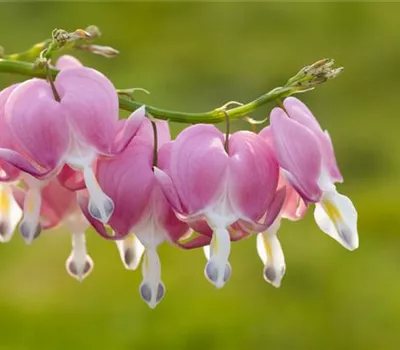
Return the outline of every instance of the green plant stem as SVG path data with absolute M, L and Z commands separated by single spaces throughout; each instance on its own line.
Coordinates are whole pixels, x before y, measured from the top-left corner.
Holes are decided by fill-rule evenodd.
M 275 101 L 286 97 L 301 91 L 300 87 L 286 86 L 276 88 L 252 101 L 243 105 L 229 109 L 217 108 L 211 111 L 203 113 L 190 113 L 168 110 L 146 105 L 146 109 L 149 114 L 158 119 L 168 120 L 173 122 L 193 124 L 198 123 L 207 123 L 214 124 L 226 121 L 226 114 L 230 120 L 244 118 L 250 113 L 269 102 Z M 0 73 L 13 73 L 31 77 L 46 78 L 46 71 L 35 67 L 32 63 L 16 61 L 4 59 L 0 59 Z M 121 109 L 133 112 L 144 104 L 133 100 L 125 96 L 119 96 L 119 104 Z M 54 79 L 59 72 L 53 68 L 48 71 Z
M 36 44 L 29 49 L 23 52 L 6 55 L 4 57 L 5 59 L 15 61 L 33 61 L 39 56 L 42 51 L 48 47 L 52 40 L 48 39 L 44 41 Z

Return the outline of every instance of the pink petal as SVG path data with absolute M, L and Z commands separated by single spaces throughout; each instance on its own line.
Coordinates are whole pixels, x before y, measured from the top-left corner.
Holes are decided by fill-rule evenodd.
M 51 225 L 48 223 L 55 223 L 60 222 L 63 220 L 72 212 L 78 207 L 75 193 L 65 188 L 55 179 L 49 182 L 42 190 L 42 201 L 41 214 L 44 219 L 48 222 L 47 226 Z
M 323 162 L 329 174 L 334 182 L 342 182 L 343 178 L 337 165 L 331 140 L 327 131 L 323 132 L 317 120 L 307 106 L 299 100 L 293 97 L 290 97 L 284 100 L 284 105 L 289 117 L 297 121 L 311 130 L 319 140 L 323 158 Z
M 31 79 L 19 85 L 11 94 L 6 104 L 5 114 L 7 123 L 12 136 L 20 148 L 35 162 L 46 169 L 55 169 L 61 162 L 63 157 L 68 150 L 70 137 L 68 125 L 63 111 L 60 104 L 55 101 L 49 84 L 43 80 L 35 79 Z
M 169 129 L 169 125 L 167 121 L 159 120 L 157 120 L 156 123 L 157 128 L 158 144 L 158 149 L 159 149 L 165 144 L 171 141 L 170 131 Z M 153 141 L 153 128 L 149 119 L 145 118 L 137 134 L 138 137 L 143 137 L 146 139 L 151 140 L 152 143 Z
M 71 191 L 75 191 L 80 190 L 85 188 L 85 184 L 82 172 L 78 171 L 76 171 L 69 166 L 68 165 L 64 165 L 57 177 L 58 180 L 62 186 Z
M 118 155 L 110 158 L 98 159 L 96 175 L 100 186 L 103 190 L 114 202 L 115 208 L 112 216 L 108 223 L 114 230 L 117 234 L 122 235 L 128 234 L 133 226 L 137 224 L 141 219 L 149 204 L 154 186 L 156 182 L 152 169 L 153 148 L 150 144 L 138 138 L 134 138 L 127 149 Z
M 145 108 L 143 105 L 142 107 L 133 112 L 128 119 L 118 121 L 118 130 L 113 141 L 112 149 L 111 154 L 117 154 L 123 151 L 127 147 L 129 143 L 136 134 L 138 134 L 142 127 L 142 124 L 147 120 L 145 116 Z
M 223 135 L 216 127 L 209 125 L 197 124 L 186 129 L 180 133 L 174 142 L 171 153 L 170 170 L 170 176 L 176 188 L 179 197 L 188 214 L 194 214 L 209 207 L 222 194 L 224 181 L 228 163 L 228 156 L 224 148 L 224 139 Z
M 111 153 L 111 149 L 118 130 L 117 124 L 119 111 L 118 98 L 117 94 L 113 85 L 104 75 L 92 69 L 84 67 L 72 68 L 61 71 L 56 78 L 55 84 L 61 98 L 61 104 L 66 112 L 69 124 L 71 125 L 75 137 L 83 143 L 95 148 L 99 152 L 107 154 Z
M 267 143 L 259 135 L 246 131 L 235 132 L 230 138 L 229 143 L 229 200 L 234 210 L 240 218 L 245 218 L 252 221 L 257 221 L 265 214 L 273 198 L 278 183 L 279 173 L 279 167 L 271 149 Z
M 272 225 L 281 212 L 283 208 L 285 200 L 286 194 L 286 189 L 287 188 L 283 187 L 276 192 L 272 202 L 271 203 L 268 209 L 267 214 L 265 221 L 266 228 L 263 231 L 259 230 L 259 232 L 265 231 L 268 228 Z
M 35 167 L 27 160 L 18 153 L 12 150 L 8 149 L 0 148 L 0 160 L 7 163 L 12 166 L 37 178 L 44 178 L 49 176 L 57 169 L 46 169 L 42 170 Z M 10 177 L 11 176 L 5 176 L 3 181 L 10 181 L 14 179 L 14 176 Z
M 13 140 L 10 134 L 5 118 L 5 106 L 8 99 L 11 93 L 18 85 L 16 84 L 2 90 L 0 93 L 0 147 L 5 148 L 9 148 L 13 147 Z M 3 171 L 0 171 L 0 181 L 13 181 L 17 179 L 19 175 L 19 170 L 8 163 L 0 160 L 0 169 Z
M 293 97 L 289 97 L 284 100 L 283 104 L 289 117 L 310 129 L 316 134 L 323 132 L 318 122 L 312 113 L 305 104 L 298 99 Z
M 189 231 L 189 226 L 185 223 L 179 220 L 172 209 L 163 192 L 159 186 L 156 183 L 153 189 L 152 201 L 157 205 L 153 205 L 150 210 L 155 219 L 165 231 L 169 239 L 173 242 L 177 241 Z
M 68 55 L 63 55 L 57 60 L 56 67 L 59 70 L 63 70 L 72 68 L 83 67 L 82 63 L 76 58 L 74 56 Z
M 154 172 L 155 178 L 158 184 L 161 188 L 165 197 L 168 201 L 168 202 L 174 210 L 180 213 L 183 213 L 183 208 L 175 187 L 170 177 L 165 172 L 160 169 L 156 167 L 154 167 Z
M 281 108 L 275 108 L 271 113 L 271 126 L 273 133 L 273 139 L 274 149 L 280 165 L 286 171 L 285 175 L 287 179 L 296 189 L 303 198 L 312 202 L 317 202 L 321 199 L 322 191 L 318 185 L 318 181 L 321 173 L 322 161 L 322 156 L 319 147 L 319 142 L 315 135 L 307 128 L 301 124 L 287 117 L 286 113 Z
M 211 240 L 211 237 L 200 234 L 199 234 L 195 236 L 195 238 L 187 242 L 183 243 L 177 243 L 179 246 L 185 249 L 192 249 L 202 247 L 210 244 Z
M 308 206 L 290 183 L 281 175 L 280 183 L 280 187 L 286 188 L 286 195 L 285 200 L 282 211 L 281 216 L 290 220 L 295 221 L 303 218 L 307 210 Z
M 326 130 L 322 136 L 321 134 L 321 144 L 322 150 L 324 157 L 324 163 L 331 178 L 333 182 L 339 182 L 339 183 L 343 182 L 343 177 L 338 167 L 331 139 L 329 134 Z

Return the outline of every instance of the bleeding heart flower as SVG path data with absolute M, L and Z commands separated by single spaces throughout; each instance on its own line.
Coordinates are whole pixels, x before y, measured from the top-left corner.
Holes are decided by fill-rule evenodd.
M 276 107 L 271 113 L 271 127 L 275 152 L 280 165 L 286 178 L 307 203 L 316 203 L 316 208 L 314 214 L 316 222 L 321 229 L 349 250 L 357 249 L 359 243 L 357 229 L 357 212 L 350 199 L 336 191 L 335 183 L 343 180 L 337 165 L 330 136 L 326 131 L 324 132 L 310 110 L 298 99 L 290 97 L 283 102 L 285 110 Z
M 139 129 L 145 116 L 144 106 L 137 110 L 126 120 L 118 121 L 118 97 L 113 85 L 104 75 L 90 68 L 78 67 L 70 61 L 59 63 L 65 68 L 57 75 L 54 85 L 61 101 L 57 101 L 49 83 L 39 79 L 32 79 L 18 85 L 9 95 L 5 108 L 5 119 L 11 136 L 19 149 L 0 149 L 0 158 L 36 178 L 46 178 L 58 173 L 65 164 L 69 165 L 72 169 L 82 171 L 85 184 L 90 195 L 89 210 L 92 216 L 106 223 L 114 210 L 114 204 L 104 193 L 99 186 L 95 177 L 93 167 L 97 156 L 111 156 L 121 153 Z
M 279 190 L 284 190 L 285 194 L 285 198 L 280 212 L 271 226 L 266 231 L 262 232 L 257 235 L 257 251 L 264 265 L 263 275 L 265 280 L 274 286 L 279 288 L 286 269 L 285 259 L 283 252 L 277 233 L 280 227 L 282 218 L 285 218 L 293 221 L 300 220 L 305 214 L 308 206 L 293 187 L 286 179 L 281 169 L 278 187 Z M 274 151 L 273 145 L 272 132 L 271 127 L 267 126 L 259 134 L 271 147 Z
M 223 286 L 230 274 L 228 259 L 230 252 L 230 226 L 236 224 L 244 231 L 253 232 L 258 232 L 267 228 L 279 213 L 282 202 L 277 206 L 275 200 L 279 171 L 277 163 L 269 146 L 260 136 L 250 132 L 242 131 L 235 133 L 229 137 L 227 151 L 225 147 L 225 135 L 214 126 L 198 124 L 188 128 L 181 133 L 172 144 L 170 152 L 170 158 L 163 169 L 156 169 L 156 175 L 163 188 L 164 192 L 180 218 L 192 224 L 204 220 L 213 231 L 210 249 L 210 257 L 205 269 L 206 276 L 213 284 L 219 288 Z M 260 222 L 268 211 L 267 221 Z
M 143 127 L 125 150 L 115 157 L 98 159 L 96 174 L 100 185 L 104 191 L 115 202 L 115 209 L 108 223 L 115 233 L 112 237 L 108 235 L 102 223 L 94 219 L 87 211 L 87 196 L 80 194 L 80 206 L 88 219 L 99 234 L 108 239 L 121 239 L 120 243 L 117 243 L 124 265 L 128 268 L 136 268 L 144 251 L 144 256 L 142 266 L 143 280 L 139 290 L 143 299 L 153 309 L 165 295 L 165 287 L 161 279 L 161 266 L 157 250 L 158 246 L 165 240 L 174 242 L 187 232 L 189 228 L 186 224 L 178 220 L 163 193 L 155 177 L 153 170 L 153 133 L 149 131 L 152 127 L 148 125 Z M 163 134 L 162 129 L 166 127 L 164 122 L 156 122 L 160 128 L 159 146 L 162 144 Z M 158 156 L 159 161 L 163 162 L 163 152 L 159 151 Z M 146 123 L 151 124 L 146 119 Z M 130 235 L 134 233 L 135 237 Z

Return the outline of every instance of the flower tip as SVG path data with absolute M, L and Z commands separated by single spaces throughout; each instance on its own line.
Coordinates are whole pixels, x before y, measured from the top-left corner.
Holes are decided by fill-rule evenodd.
M 84 261 L 80 261 L 78 260 L 71 254 L 67 260 L 66 263 L 66 269 L 69 275 L 74 278 L 78 281 L 81 282 L 91 273 L 93 269 L 94 263 L 92 259 L 89 255 L 86 255 L 86 256 Z
M 10 241 L 12 236 L 12 232 L 10 232 L 10 228 L 8 223 L 4 221 L 1 221 L 0 224 L 0 243 L 6 243 Z
M 91 39 L 92 37 L 92 35 L 88 32 L 82 29 L 78 29 L 73 33 L 77 38 L 84 39 Z
M 343 242 L 343 246 L 350 251 L 353 251 L 359 248 L 359 242 L 358 235 L 351 232 L 351 231 L 344 229 L 343 229 L 339 231 L 339 236 L 342 238 Z
M 93 39 L 100 37 L 102 34 L 99 28 L 95 25 L 89 25 L 89 26 L 85 28 L 85 32 L 89 34 L 92 40 Z
M 139 288 L 139 292 L 142 298 L 152 310 L 153 309 L 161 302 L 165 295 L 165 287 L 163 283 L 161 281 L 156 287 L 154 286 L 151 287 L 148 283 L 143 282 Z
M 285 273 L 285 269 L 286 268 L 282 267 L 281 271 L 278 272 L 273 266 L 269 266 L 264 269 L 264 271 L 263 276 L 266 281 L 276 288 L 280 288 L 282 280 Z
M 29 245 L 41 234 L 42 228 L 40 224 L 40 223 L 35 226 L 28 222 L 23 220 L 19 226 L 19 231 L 22 237 L 25 241 L 27 245 Z
M 207 263 L 204 271 L 206 279 L 211 283 L 218 289 L 221 289 L 230 278 L 231 276 L 232 270 L 230 265 L 228 262 L 225 266 L 224 270 L 223 272 L 221 266 L 219 266 L 213 261 L 211 260 L 207 262 Z

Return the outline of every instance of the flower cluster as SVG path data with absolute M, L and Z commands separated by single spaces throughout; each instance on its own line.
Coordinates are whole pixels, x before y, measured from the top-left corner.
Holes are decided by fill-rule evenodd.
M 282 218 L 299 221 L 311 205 L 315 203 L 315 220 L 320 229 L 351 251 L 358 247 L 357 214 L 351 201 L 336 191 L 335 183 L 343 180 L 337 165 L 330 137 L 303 103 L 292 97 L 286 98 L 280 108 L 272 109 L 269 125 L 259 133 L 239 131 L 227 136 L 212 125 L 198 124 L 188 127 L 172 141 L 167 122 L 150 120 L 143 105 L 124 120 L 119 120 L 118 96 L 112 83 L 101 73 L 83 66 L 71 56 L 62 56 L 55 65 L 60 71 L 54 82 L 35 78 L 0 91 L 0 241 L 9 241 L 17 225 L 23 238 L 30 244 L 43 231 L 63 225 L 72 233 L 72 251 L 66 262 L 67 272 L 80 281 L 92 271 L 93 262 L 86 250 L 85 233 L 90 225 L 104 238 L 115 241 L 126 269 L 136 269 L 142 260 L 143 280 L 139 289 L 141 298 L 154 308 L 165 295 L 165 287 L 161 279 L 161 266 L 157 249 L 165 240 L 185 249 L 203 247 L 207 258 L 205 273 L 208 280 L 218 288 L 222 287 L 232 274 L 229 259 L 232 242 L 257 234 L 257 249 L 264 266 L 264 278 L 278 288 L 285 272 L 285 260 L 277 234 Z

